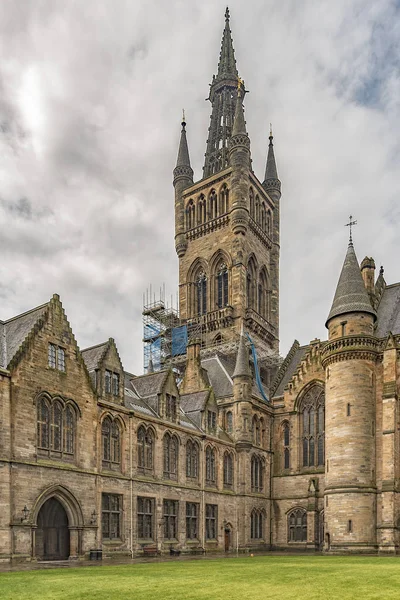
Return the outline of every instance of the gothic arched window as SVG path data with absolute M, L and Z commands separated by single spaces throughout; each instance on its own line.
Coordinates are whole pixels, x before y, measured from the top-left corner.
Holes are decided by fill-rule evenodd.
M 270 210 L 267 211 L 266 220 L 266 231 L 270 236 L 271 232 L 272 219 Z
M 62 434 L 63 408 L 59 401 L 55 400 L 52 405 L 51 428 L 51 447 L 54 451 L 61 452 L 62 448 Z
M 258 291 L 258 312 L 264 319 L 268 320 L 269 316 L 269 300 L 268 279 L 265 267 L 262 268 L 259 276 Z
M 256 195 L 255 202 L 255 219 L 258 225 L 259 223 L 260 225 L 260 203 L 258 195 Z
M 75 448 L 75 439 L 76 417 L 75 410 L 69 403 L 65 404 L 63 400 L 58 398 L 52 399 L 42 396 L 37 400 L 37 445 L 38 451 L 47 455 L 54 456 L 58 458 L 62 458 L 66 455 L 73 455 Z
M 264 470 L 264 466 L 262 458 L 256 455 L 253 455 L 251 461 L 251 488 L 252 492 L 262 492 L 263 490 Z
M 283 468 L 285 469 L 289 469 L 290 467 L 290 428 L 289 423 L 285 422 L 283 425 L 283 429 L 282 433 L 283 439 Z
M 211 486 L 215 486 L 216 482 L 216 457 L 215 450 L 208 446 L 206 450 L 206 485 Z
M 75 413 L 71 406 L 67 405 L 64 414 L 64 449 L 65 453 L 72 455 L 74 453 L 75 441 Z
M 259 540 L 264 538 L 264 514 L 263 510 L 257 509 L 253 509 L 251 513 L 251 539 L 255 540 Z
M 197 315 L 201 315 L 206 314 L 207 310 L 207 278 L 205 272 L 201 271 L 198 276 L 196 280 L 196 300 L 197 304 L 196 307 L 196 311 Z
M 119 467 L 121 462 L 120 433 L 119 423 L 108 416 L 103 420 L 102 427 L 102 460 L 103 466 L 110 469 Z
M 304 395 L 300 404 L 301 428 L 303 463 L 303 467 L 323 467 L 325 460 L 324 440 L 325 436 L 325 393 L 323 387 L 319 385 L 313 385 Z
M 288 542 L 303 542 L 307 541 L 307 514 L 306 510 L 298 508 L 292 511 L 288 514 Z
M 215 219 L 218 215 L 218 210 L 217 195 L 214 189 L 212 189 L 209 196 L 209 215 L 210 219 Z
M 191 440 L 188 440 L 186 446 L 186 475 L 188 478 L 197 479 L 198 477 L 199 452 L 197 443 Z
M 203 194 L 201 194 L 197 203 L 197 224 L 200 225 L 206 222 L 206 202 L 205 198 Z
M 171 479 L 176 479 L 178 470 L 178 441 L 176 437 L 171 435 L 167 432 L 164 437 L 163 441 L 164 453 L 164 477 Z
M 226 414 L 226 430 L 228 433 L 232 433 L 233 431 L 233 415 L 231 411 L 228 411 Z
M 148 472 L 153 470 L 153 462 L 154 456 L 153 452 L 154 444 L 154 435 L 151 429 L 149 428 L 146 430 L 144 426 L 141 426 L 138 431 L 137 438 L 138 462 L 138 469 L 144 472 Z
M 224 184 L 220 191 L 219 197 L 220 199 L 219 210 L 219 214 L 222 215 L 228 212 L 229 208 L 229 191 L 226 185 L 227 184 Z
M 266 231 L 266 207 L 264 201 L 261 205 L 260 209 L 261 213 L 261 227 L 263 231 Z
M 50 449 L 50 434 L 50 412 L 49 405 L 46 399 L 41 397 L 37 404 L 37 442 L 38 448 L 46 449 Z
M 248 260 L 247 271 L 247 304 L 248 308 L 255 310 L 257 309 L 257 269 L 254 258 L 252 257 Z
M 187 205 L 186 212 L 186 229 L 191 229 L 196 226 L 195 225 L 195 207 L 193 201 L 194 200 L 190 200 Z
M 253 444 L 257 446 L 261 446 L 261 433 L 260 422 L 256 414 L 253 418 L 252 424 L 253 440 Z
M 228 293 L 229 293 L 228 274 L 228 269 L 225 263 L 221 262 L 217 270 L 217 304 L 219 308 L 223 308 L 229 304 Z
M 233 485 L 233 457 L 231 453 L 225 452 L 224 456 L 223 465 L 223 480 L 224 488 L 232 489 Z

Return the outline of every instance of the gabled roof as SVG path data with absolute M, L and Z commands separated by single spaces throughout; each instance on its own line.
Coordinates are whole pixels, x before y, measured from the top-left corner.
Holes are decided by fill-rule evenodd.
M 195 412 L 203 411 L 204 410 L 210 394 L 210 390 L 203 390 L 205 391 L 194 392 L 186 394 L 181 395 L 180 402 L 181 406 L 185 413 L 189 414 Z
M 89 372 L 93 371 L 99 368 L 101 362 L 108 348 L 109 341 L 90 347 L 85 349 L 81 351 L 82 356 Z
M 383 292 L 377 311 L 377 318 L 376 337 L 386 337 L 390 331 L 395 335 L 400 333 L 400 283 L 386 286 Z
M 49 302 L 5 321 L 0 321 L 0 367 L 7 368 L 22 344 L 35 326 L 45 314 L 49 307 Z
M 276 376 L 275 381 L 279 381 L 276 389 L 273 393 L 273 397 L 279 397 L 284 395 L 284 390 L 299 366 L 310 346 L 308 345 L 304 346 L 300 346 L 296 339 L 287 356 L 281 366 Z
M 165 382 L 168 376 L 169 372 L 168 370 L 165 370 L 157 372 L 135 377 L 131 379 L 131 383 L 132 389 L 136 392 L 139 397 L 144 398 L 148 398 L 161 393 Z

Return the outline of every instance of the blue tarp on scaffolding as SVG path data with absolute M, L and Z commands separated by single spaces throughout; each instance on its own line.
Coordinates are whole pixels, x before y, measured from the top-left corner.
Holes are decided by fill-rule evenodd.
M 188 340 L 187 325 L 182 326 L 173 328 L 172 331 L 172 356 L 182 355 L 186 353 L 187 344 Z

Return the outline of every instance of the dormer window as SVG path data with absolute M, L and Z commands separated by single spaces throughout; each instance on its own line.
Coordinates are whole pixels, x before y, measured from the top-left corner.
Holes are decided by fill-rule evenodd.
M 176 397 L 172 395 L 168 394 L 166 394 L 166 418 L 167 418 L 171 420 L 176 420 L 176 410 L 177 406 L 176 401 Z
M 107 370 L 105 372 L 105 392 L 110 394 L 111 392 L 111 371 Z
M 49 342 L 48 349 L 48 366 L 51 368 L 56 369 L 60 371 L 65 372 L 65 349 Z
M 119 374 L 113 372 L 109 370 L 105 370 L 105 393 L 114 395 L 115 396 L 119 396 Z
M 208 410 L 207 413 L 207 426 L 209 431 L 215 431 L 216 429 L 216 416 L 217 416 L 215 411 Z
M 113 373 L 112 376 L 112 392 L 114 396 L 118 396 L 119 394 L 119 374 L 115 373 Z

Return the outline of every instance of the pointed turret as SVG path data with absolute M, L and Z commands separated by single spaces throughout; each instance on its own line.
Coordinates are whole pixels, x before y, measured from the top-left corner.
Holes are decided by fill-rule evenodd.
M 246 345 L 245 338 L 242 331 L 240 337 L 235 368 L 232 378 L 242 377 L 249 378 L 251 377 L 251 373 L 249 361 L 249 354 L 248 349 Z
M 224 169 L 229 166 L 228 151 L 228 141 L 231 135 L 237 97 L 236 92 L 238 84 L 238 76 L 229 21 L 229 11 L 227 7 L 225 14 L 225 25 L 223 33 L 217 73 L 213 78 L 210 88 L 209 99 L 212 105 L 212 109 L 203 170 L 203 177 L 205 178 Z
M 371 315 L 376 319 L 376 313 L 370 302 L 368 294 L 364 284 L 359 265 L 351 239 L 350 240 L 346 255 L 336 290 L 333 302 L 328 318 L 326 322 L 326 327 L 332 318 L 350 313 L 367 313 Z
M 239 135 L 244 135 L 248 137 L 244 115 L 244 111 L 243 102 L 245 92 L 244 89 L 244 83 L 242 85 L 241 81 L 238 88 L 234 120 L 232 131 L 232 137 Z
M 175 190 L 175 246 L 178 256 L 181 257 L 186 253 L 187 243 L 184 232 L 184 207 L 182 194 L 186 188 L 193 184 L 193 171 L 190 164 L 189 152 L 186 134 L 186 125 L 185 116 L 183 112 L 182 126 L 178 154 L 176 167 L 173 172 L 173 183 Z
M 280 199 L 281 193 L 281 183 L 278 176 L 275 157 L 274 152 L 273 139 L 272 128 L 271 126 L 269 138 L 269 143 L 266 166 L 265 177 L 263 182 L 263 186 L 274 199 Z

